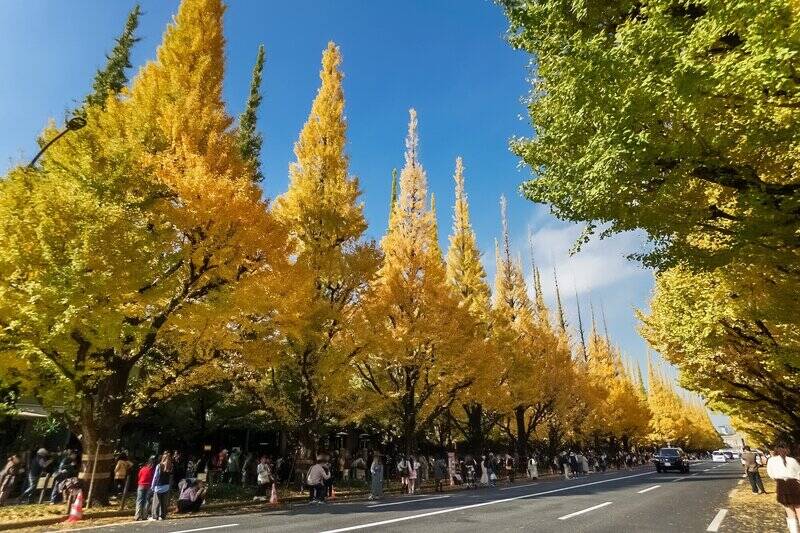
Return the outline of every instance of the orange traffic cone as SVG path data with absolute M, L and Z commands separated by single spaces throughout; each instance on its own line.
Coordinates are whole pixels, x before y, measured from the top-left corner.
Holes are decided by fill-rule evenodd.
M 65 522 L 76 522 L 82 519 L 83 512 L 82 508 L 83 504 L 83 493 L 80 489 L 77 494 L 76 498 L 71 507 L 69 515 Z
M 275 483 L 273 483 L 272 486 L 271 493 L 269 501 L 270 504 L 278 504 L 279 502 Z

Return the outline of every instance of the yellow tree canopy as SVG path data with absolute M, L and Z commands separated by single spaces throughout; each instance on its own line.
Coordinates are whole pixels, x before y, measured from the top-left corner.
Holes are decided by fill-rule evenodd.
M 641 333 L 653 347 L 680 370 L 680 382 L 682 386 L 707 398 L 711 407 L 748 423 L 770 426 L 769 432 L 781 438 L 796 438 L 800 436 L 800 330 L 791 309 L 797 299 L 791 291 L 786 293 L 783 306 L 777 304 L 776 300 L 766 295 L 775 281 L 755 267 L 739 265 L 696 273 L 686 266 L 677 266 L 659 274 L 648 314 L 638 313 L 642 322 Z
M 559 407 L 572 383 L 572 362 L 568 344 L 564 342 L 562 333 L 550 328 L 549 321 L 541 318 L 528 294 L 520 259 L 512 259 L 511 246 L 506 212 L 507 206 L 504 196 L 501 200 L 502 245 L 496 244 L 496 267 L 493 309 L 492 333 L 499 357 L 503 361 L 502 384 L 495 398 L 493 407 L 509 414 L 509 421 L 505 426 L 506 432 L 514 438 L 516 451 L 521 455 L 526 455 L 529 438 L 539 424 Z M 544 313 L 550 313 L 542 303 Z
M 108 97 L 105 108 L 89 104 L 84 111 L 89 125 L 56 143 L 43 158 L 41 170 L 15 169 L 0 183 L 0 314 L 2 349 L 14 351 L 30 363 L 29 379 L 47 383 L 39 390 L 62 385 L 70 393 L 64 400 L 89 449 L 98 438 L 114 438 L 122 411 L 139 397 L 150 397 L 149 386 L 159 387 L 225 353 L 238 336 L 230 325 L 247 305 L 236 296 L 243 279 L 281 271 L 286 253 L 284 232 L 273 220 L 252 181 L 252 169 L 242 161 L 221 97 L 224 68 L 223 7 L 219 0 L 184 0 L 158 51 L 157 59 L 145 65 L 128 90 Z M 132 379 L 134 367 L 147 372 L 147 380 Z M 43 134 L 47 140 L 56 133 L 51 127 Z
M 256 368 L 267 366 L 278 369 L 279 378 L 271 386 L 287 422 L 300 428 L 302 443 L 309 452 L 313 450 L 323 416 L 330 415 L 329 399 L 338 395 L 333 393 L 336 388 L 347 384 L 347 355 L 352 346 L 348 329 L 358 302 L 377 266 L 378 255 L 374 247 L 358 242 L 366 228 L 362 204 L 358 202 L 360 192 L 358 180 L 349 174 L 349 161 L 345 152 L 346 138 L 345 101 L 342 87 L 341 56 L 339 48 L 331 42 L 322 54 L 321 84 L 294 149 L 297 160 L 289 168 L 290 183 L 287 192 L 277 198 L 273 210 L 275 217 L 285 225 L 290 235 L 294 260 L 291 272 L 293 299 L 276 320 L 281 342 L 264 357 L 265 352 L 256 349 L 251 360 Z
M 472 315 L 481 320 L 487 321 L 490 307 L 490 292 L 486 280 L 486 273 L 481 260 L 481 253 L 477 245 L 476 237 L 471 225 L 467 197 L 464 186 L 463 164 L 462 157 L 457 157 L 454 177 L 455 183 L 455 195 L 453 227 L 446 259 L 446 272 L 448 284 L 453 288 L 460 298 L 462 306 L 469 310 Z
M 470 362 L 473 320 L 467 310 L 462 308 L 446 282 L 445 270 L 435 234 L 435 219 L 426 201 L 427 187 L 425 172 L 418 158 L 417 115 L 412 108 L 406 142 L 405 164 L 400 176 L 400 190 L 390 218 L 390 227 L 381 243 L 384 260 L 364 301 L 362 338 L 365 346 L 354 362 L 363 392 L 363 413 L 385 412 L 394 421 L 405 439 L 407 452 L 413 451 L 416 435 L 449 407 L 472 381 Z

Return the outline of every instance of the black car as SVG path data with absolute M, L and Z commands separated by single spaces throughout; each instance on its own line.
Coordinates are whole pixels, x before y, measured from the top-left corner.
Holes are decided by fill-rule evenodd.
M 655 464 L 657 472 L 661 473 L 670 470 L 675 470 L 687 474 L 690 470 L 689 458 L 681 448 L 661 448 L 657 454 L 653 458 L 653 463 Z

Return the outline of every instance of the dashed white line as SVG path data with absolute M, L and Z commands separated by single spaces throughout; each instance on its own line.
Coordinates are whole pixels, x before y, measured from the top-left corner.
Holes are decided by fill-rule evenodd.
M 719 531 L 720 526 L 728 511 L 727 509 L 720 509 L 712 521 L 707 528 L 706 531 L 711 532 L 715 532 Z
M 370 528 L 432 516 L 477 508 L 490 505 L 509 502 L 549 494 L 557 493 L 594 485 L 601 484 L 648 475 L 654 475 L 654 471 L 613 478 L 575 485 L 534 493 L 483 502 L 433 511 L 407 516 L 391 519 L 324 531 L 320 533 L 340 533 Z
M 683 476 L 685 477 L 681 477 L 673 479 L 672 482 L 677 482 L 688 478 L 690 476 Z M 697 475 L 695 474 L 694 474 L 692 475 Z
M 612 502 L 608 501 L 579 511 L 562 516 L 557 519 L 564 520 L 580 515 L 599 509 L 612 504 Z
M 174 531 L 170 533 L 187 533 L 201 531 L 211 530 L 225 528 L 238 526 L 238 523 L 233 523 L 231 524 L 227 524 L 198 528 L 182 530 Z
M 446 498 L 450 498 L 450 495 L 443 495 L 441 496 L 436 496 L 416 499 L 410 500 L 406 500 L 398 502 L 387 503 L 368 505 L 367 508 L 372 508 L 390 506 L 400 505 L 404 504 L 413 503 L 421 501 L 441 499 Z
M 642 494 L 656 489 L 662 486 L 660 485 L 655 485 L 648 488 L 643 489 L 637 492 L 638 494 Z

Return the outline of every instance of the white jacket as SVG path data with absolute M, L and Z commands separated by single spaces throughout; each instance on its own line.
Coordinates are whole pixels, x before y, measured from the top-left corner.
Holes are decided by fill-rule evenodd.
M 771 456 L 767 462 L 767 472 L 770 477 L 774 479 L 796 479 L 800 480 L 800 463 L 795 459 L 791 457 L 786 457 L 786 464 L 784 464 L 783 458 L 779 456 Z

